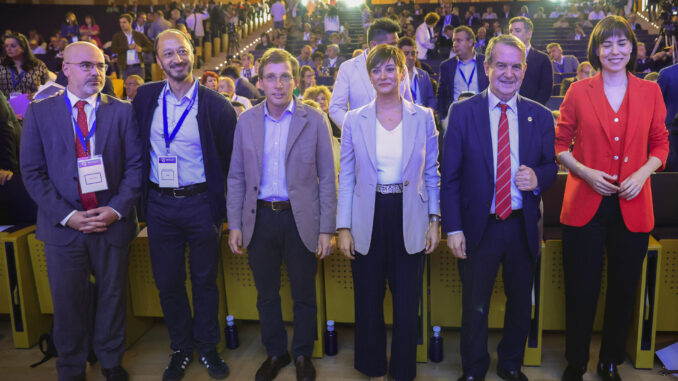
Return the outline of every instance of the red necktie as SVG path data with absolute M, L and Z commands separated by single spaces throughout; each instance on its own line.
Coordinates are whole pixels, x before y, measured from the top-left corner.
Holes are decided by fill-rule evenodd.
M 77 123 L 82 133 L 83 138 L 89 134 L 87 118 L 84 108 L 87 102 L 81 100 L 77 102 L 75 106 L 78 110 Z M 84 210 L 88 210 L 96 208 L 98 204 L 95 192 L 87 193 L 82 193 L 79 185 L 78 188 L 80 197 Z M 85 151 L 79 138 L 76 138 L 76 146 L 77 158 L 89 157 Z M 88 139 L 87 144 L 87 152 L 90 153 L 90 145 Z
M 510 150 L 509 127 L 506 111 L 509 105 L 499 103 L 501 110 L 501 116 L 499 121 L 498 132 L 497 159 L 496 175 L 495 214 L 502 220 L 506 219 L 512 212 L 511 203 L 511 173 Z

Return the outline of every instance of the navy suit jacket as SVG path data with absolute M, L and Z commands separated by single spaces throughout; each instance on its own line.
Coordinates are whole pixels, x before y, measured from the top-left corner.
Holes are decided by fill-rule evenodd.
M 676 131 L 678 128 L 674 123 L 675 118 L 678 113 L 678 63 L 660 70 L 657 82 L 662 92 L 667 111 L 665 123 L 669 131 Z
M 419 91 L 421 98 L 421 105 L 427 107 L 431 108 L 432 110 L 436 110 L 436 95 L 433 89 L 430 78 L 429 74 L 425 70 L 417 68 L 417 72 L 418 78 L 417 82 L 419 87 Z
M 494 169 L 487 89 L 472 98 L 453 104 L 449 123 L 444 142 L 444 153 L 442 168 L 441 205 L 443 234 L 461 230 L 465 233 L 467 249 L 471 251 L 478 246 L 484 234 L 495 189 Z M 538 254 L 539 243 L 537 222 L 540 217 L 539 205 L 542 193 L 548 189 L 556 179 L 557 169 L 554 144 L 555 132 L 553 119 L 549 110 L 535 102 L 518 95 L 517 102 L 519 125 L 519 149 L 520 165 L 525 165 L 533 169 L 538 181 L 538 195 L 531 191 L 523 191 L 523 218 L 531 254 L 535 259 Z
M 212 221 L 218 223 L 224 220 L 226 213 L 225 185 L 230 163 L 235 128 L 237 120 L 236 112 L 224 96 L 199 84 L 198 89 L 198 110 L 197 117 L 206 181 L 208 185 L 208 192 L 212 213 Z M 143 192 L 139 210 L 141 219 L 145 219 L 146 204 L 150 171 L 150 135 L 154 112 L 158 104 L 158 98 L 165 85 L 165 81 L 147 83 L 139 87 L 133 102 L 138 122 L 143 150 Z M 247 78 L 243 78 L 243 82 L 247 82 Z
M 454 86 L 454 80 L 457 69 L 458 57 L 453 57 L 442 62 L 440 68 L 440 76 L 437 100 L 437 109 L 440 120 L 444 119 L 447 115 L 450 104 L 453 102 Z M 489 85 L 489 80 L 484 69 L 484 62 L 485 56 L 481 54 L 476 54 L 476 72 L 479 92 L 485 90 Z
M 81 233 L 69 227 L 63 227 L 60 223 L 72 210 L 83 210 L 78 190 L 78 175 L 76 161 L 76 145 L 72 118 L 65 101 L 65 93 L 30 104 L 25 116 L 21 140 L 20 161 L 21 171 L 26 189 L 38 207 L 36 238 L 48 244 L 63 246 L 70 244 Z M 121 247 L 128 245 L 136 235 L 138 225 L 135 207 L 140 194 L 142 180 L 141 163 L 141 145 L 138 139 L 138 130 L 132 106 L 127 102 L 102 94 L 101 101 L 96 113 L 96 124 L 94 153 L 103 157 L 108 190 L 96 192 L 98 206 L 110 206 L 123 217 L 109 226 L 102 234 L 110 245 Z
M 519 92 L 521 96 L 536 101 L 544 106 L 552 94 L 553 80 L 553 71 L 551 62 L 549 56 L 542 52 L 532 47 L 527 57 L 527 69 Z
M 248 79 L 244 77 L 240 77 L 236 84 L 235 93 L 246 98 L 250 99 L 256 99 L 261 96 L 259 90 L 251 83 L 250 83 Z

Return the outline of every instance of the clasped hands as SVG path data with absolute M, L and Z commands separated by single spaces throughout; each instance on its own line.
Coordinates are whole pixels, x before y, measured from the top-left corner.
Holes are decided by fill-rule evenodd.
M 106 231 L 109 225 L 118 220 L 118 215 L 110 206 L 104 206 L 88 210 L 89 211 L 77 211 L 70 217 L 66 224 L 70 228 L 77 230 L 85 234 L 96 233 L 100 233 Z
M 609 196 L 617 192 L 621 198 L 628 200 L 635 198 L 640 192 L 645 182 L 650 174 L 643 170 L 642 168 L 633 173 L 618 185 L 611 182 L 618 179 L 602 171 L 590 168 L 586 169 L 581 177 L 592 187 L 594 191 L 603 196 Z

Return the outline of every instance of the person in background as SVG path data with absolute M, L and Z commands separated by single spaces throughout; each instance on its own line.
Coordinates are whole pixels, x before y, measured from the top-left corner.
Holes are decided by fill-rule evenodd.
M 195 43 L 198 46 L 203 46 L 203 41 L 205 34 L 204 21 L 209 19 L 209 15 L 206 9 L 201 12 L 197 9 L 191 11 L 187 11 L 185 23 L 189 31 L 190 30 L 197 40 Z
M 130 75 L 125 79 L 124 83 L 126 98 L 127 101 L 133 101 L 136 95 L 138 87 L 144 84 L 144 80 L 140 76 L 136 75 Z
M 306 89 L 303 95 L 303 101 L 310 100 L 315 101 L 318 105 L 319 109 L 329 116 L 329 102 L 331 98 L 331 92 L 327 86 L 320 85 L 318 86 L 313 86 Z M 332 136 L 337 139 L 341 138 L 341 127 L 336 125 L 336 123 L 329 117 L 330 124 L 332 131 Z M 339 154 L 336 151 L 335 154 Z
M 596 371 L 603 381 L 621 381 L 617 366 L 624 362 L 626 342 L 632 319 L 634 301 L 648 246 L 649 233 L 654 227 L 652 192 L 649 177 L 655 171 L 663 169 L 669 152 L 668 133 L 665 124 L 666 110 L 658 84 L 637 78 L 633 73 L 637 51 L 636 36 L 625 19 L 618 16 L 607 16 L 597 23 L 591 34 L 587 54 L 593 68 L 601 71 L 594 77 L 576 82 L 570 87 L 560 108 L 561 114 L 557 124 L 555 144 L 558 161 L 569 170 L 560 219 L 564 227 L 562 233 L 566 312 L 566 333 L 565 356 L 567 364 L 562 381 L 582 381 L 590 355 L 590 344 L 603 271 L 604 258 L 607 257 L 607 282 L 602 336 Z
M 0 61 L 0 90 L 9 99 L 19 94 L 31 94 L 36 92 L 40 86 L 49 80 L 49 71 L 43 62 L 37 59 L 30 49 L 28 41 L 24 35 L 19 33 L 5 34 L 2 39 L 5 54 Z
M 673 65 L 660 70 L 657 82 L 662 92 L 667 112 L 665 123 L 669 132 L 670 152 L 665 171 L 678 172 L 678 121 L 676 117 L 678 114 L 678 64 Z
M 242 68 L 240 72 L 240 76 L 245 78 L 250 81 L 256 74 L 256 72 L 253 66 L 254 64 L 254 56 L 250 53 L 246 53 L 241 55 L 241 62 Z
M 340 52 L 340 47 L 336 44 L 329 44 L 326 49 L 326 54 L 322 66 L 327 68 L 333 72 L 338 70 L 340 66 L 344 61 L 342 57 L 339 56 Z
M 338 248 L 351 262 L 355 303 L 355 348 L 354 365 L 357 370 L 374 380 L 386 380 L 387 375 L 398 381 L 413 381 L 416 376 L 416 361 L 419 305 L 426 255 L 432 253 L 440 242 L 440 216 L 437 130 L 432 110 L 409 102 L 401 96 L 399 85 L 407 74 L 404 54 L 394 46 L 380 45 L 370 50 L 366 62 L 371 84 L 377 93 L 376 98 L 366 105 L 347 112 L 342 129 L 342 133 L 337 215 Z M 391 347 L 390 366 L 387 365 L 387 337 L 382 308 L 387 280 L 395 301 L 393 308 L 393 338 Z
M 205 71 L 201 77 L 200 80 L 200 84 L 212 90 L 216 91 L 218 90 L 219 76 L 213 72 L 209 71 Z
M 528 7 L 524 5 L 524 6 L 521 7 L 519 15 L 520 16 L 528 18 L 532 18 L 529 12 L 529 11 Z
M 307 89 L 316 85 L 316 78 L 315 73 L 312 67 L 305 65 L 300 67 L 300 74 L 299 85 L 294 89 L 293 95 L 297 98 L 302 98 L 306 90 Z
M 496 13 L 494 12 L 492 7 L 488 7 L 482 16 L 482 20 L 494 20 L 498 19 L 498 17 Z
M 88 36 L 90 41 L 94 43 L 97 47 L 102 48 L 102 43 L 100 37 L 100 28 L 96 23 L 93 17 L 87 14 L 84 19 L 84 24 L 81 25 L 79 30 L 80 36 Z
M 153 50 L 153 43 L 143 34 L 132 29 L 132 16 L 128 14 L 122 14 L 119 18 L 119 22 L 121 31 L 114 34 L 111 43 L 111 52 L 117 56 L 117 63 L 120 70 L 122 79 L 126 79 L 130 75 L 135 74 L 140 76 L 144 76 L 144 63 L 142 53 L 151 53 Z
M 273 18 L 274 24 L 274 29 L 284 29 L 284 17 L 286 13 L 285 7 L 281 0 L 276 0 L 271 7 L 270 12 Z
M 591 77 L 596 73 L 589 61 L 585 61 L 580 63 L 576 70 L 577 74 L 575 77 L 567 78 L 563 79 L 561 83 L 560 91 L 559 96 L 565 96 L 568 90 L 573 83 Z
M 234 101 L 235 102 L 231 102 L 232 105 L 238 116 L 239 117 L 245 110 L 246 112 L 246 107 L 242 103 Z
M 581 23 L 577 21 L 574 25 L 573 30 L 568 36 L 568 39 L 577 41 L 580 40 L 585 39 L 587 36 Z
M 259 97 L 260 95 L 259 90 L 246 79 L 240 78 L 240 70 L 237 66 L 233 65 L 228 65 L 220 72 L 220 76 L 224 76 L 229 77 L 234 81 L 235 85 L 235 93 L 246 98 L 251 100 Z
M 539 7 L 537 10 L 537 11 L 534 16 L 534 19 L 542 19 L 547 18 L 543 7 Z M 525 17 L 527 17 L 526 15 Z
M 433 89 L 429 75 L 426 71 L 415 66 L 417 53 L 415 41 L 408 37 L 403 37 L 398 40 L 397 46 L 403 53 L 405 57 L 405 62 L 409 78 L 407 78 L 410 82 L 410 87 L 412 94 L 413 103 L 436 111 L 436 95 Z
M 65 18 L 66 18 L 65 22 L 61 26 L 61 36 L 67 39 L 69 43 L 78 41 L 79 37 L 79 32 L 78 23 L 75 14 L 72 12 L 67 12 Z
M 250 100 L 244 97 L 235 94 L 235 86 L 233 80 L 229 77 L 221 76 L 223 77 L 219 77 L 218 88 L 218 92 L 224 95 L 231 103 L 233 106 L 236 102 L 241 104 L 246 110 L 252 107 Z
M 329 40 L 330 35 L 334 33 L 339 33 L 341 24 L 340 25 L 340 20 L 338 11 L 336 6 L 330 6 L 324 18 L 324 22 L 325 38 Z
M 554 23 L 553 26 L 554 29 L 568 28 L 571 26 L 570 25 L 566 18 L 566 15 L 563 14 L 562 13 Z
M 438 14 L 431 12 L 426 15 L 423 22 L 417 28 L 415 41 L 416 41 L 418 56 L 416 57 L 420 60 L 426 60 L 429 55 L 429 49 L 432 53 L 435 48 L 435 43 L 437 38 L 434 29 L 440 18 Z
M 163 11 L 158 8 L 154 13 L 154 20 L 151 24 L 148 31 L 148 38 L 154 41 L 161 32 L 167 29 L 172 28 L 172 23 L 165 19 Z
M 300 67 L 307 66 L 312 67 L 310 68 L 315 68 L 315 64 L 313 62 L 311 58 L 312 51 L 312 47 L 309 45 L 305 45 L 301 48 L 300 55 L 300 56 L 296 58 L 300 65 Z
M 267 33 L 262 33 L 260 37 L 259 42 L 255 47 L 256 52 L 257 51 L 264 51 L 271 47 L 272 47 L 272 45 L 269 40 L 269 34 Z
M 572 55 L 563 55 L 562 47 L 557 43 L 551 43 L 546 46 L 546 50 L 552 63 L 552 68 L 554 75 L 554 83 L 559 84 L 562 80 L 563 74 L 570 73 L 575 73 L 579 65 L 578 59 Z
M 531 20 L 520 16 L 510 19 L 510 33 L 520 39 L 526 47 L 527 53 L 527 69 L 525 73 L 525 79 L 522 83 L 520 91 L 521 96 L 534 100 L 543 105 L 547 102 L 551 95 L 553 84 L 553 71 L 551 62 L 548 56 L 544 53 L 531 46 L 531 39 L 534 28 Z

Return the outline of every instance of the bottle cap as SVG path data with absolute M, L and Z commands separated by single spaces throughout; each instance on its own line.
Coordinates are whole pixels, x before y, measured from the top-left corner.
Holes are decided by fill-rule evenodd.
M 334 326 L 335 322 L 334 320 L 328 320 L 327 323 L 328 326 Z
M 440 326 L 434 326 L 433 328 L 433 332 L 436 333 L 440 333 L 441 329 Z
M 228 323 L 229 322 L 233 322 L 234 320 L 234 316 L 232 315 L 228 315 L 226 319 Z

